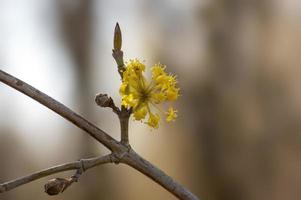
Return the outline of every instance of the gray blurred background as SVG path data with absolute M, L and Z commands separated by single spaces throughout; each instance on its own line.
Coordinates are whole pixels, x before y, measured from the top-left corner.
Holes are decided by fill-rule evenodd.
M 204 200 L 267 200 L 300 199 L 301 175 L 301 90 L 301 1 L 297 0 L 156 0 L 152 1 L 126 0 L 122 1 L 88 0 L 2 0 L 0 4 L 0 68 L 20 78 L 65 104 L 119 140 L 118 118 L 110 111 L 97 107 L 94 102 L 94 95 L 100 92 L 109 94 L 120 104 L 118 91 L 120 80 L 111 54 L 114 25 L 118 21 L 122 30 L 125 59 L 138 58 L 150 66 L 159 61 L 167 65 L 168 71 L 178 75 L 182 94 L 176 105 L 179 111 L 179 119 L 173 124 L 162 123 L 159 130 L 151 130 L 141 123 L 130 121 L 130 140 L 133 148 Z M 56 164 L 108 153 L 106 149 L 70 123 L 27 97 L 0 83 L 0 183 Z M 132 199 L 175 199 L 172 195 L 144 176 L 127 166 L 108 164 L 88 171 L 81 178 L 79 183 L 75 184 L 60 196 L 50 197 L 43 192 L 43 186 L 51 177 L 67 177 L 73 172 L 67 172 L 44 178 L 0 195 L 0 200 L 65 199 Z

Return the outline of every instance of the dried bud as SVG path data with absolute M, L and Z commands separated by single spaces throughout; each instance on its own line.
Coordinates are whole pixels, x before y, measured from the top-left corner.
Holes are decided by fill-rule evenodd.
M 114 42 L 113 40 L 114 46 L 114 50 L 121 50 L 122 42 L 122 37 L 120 28 L 118 23 L 116 23 L 114 34 Z
M 70 184 L 71 183 L 69 179 L 59 178 L 55 178 L 50 180 L 44 185 L 45 191 L 48 195 L 56 195 L 64 191 Z
M 96 104 L 102 107 L 110 107 L 113 103 L 113 101 L 111 97 L 107 97 L 109 96 L 106 94 L 98 94 L 97 96 L 96 94 L 95 100 Z

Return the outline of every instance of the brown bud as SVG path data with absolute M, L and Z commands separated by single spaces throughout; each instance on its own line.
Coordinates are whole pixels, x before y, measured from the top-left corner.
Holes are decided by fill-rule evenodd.
M 122 36 L 120 28 L 118 23 L 117 22 L 115 27 L 114 34 L 114 40 L 113 42 L 114 46 L 114 50 L 121 50 L 122 42 Z
M 70 185 L 70 181 L 69 179 L 59 178 L 55 178 L 50 180 L 44 185 L 45 191 L 48 195 L 56 195 L 62 192 Z
M 96 104 L 102 107 L 110 107 L 113 103 L 113 101 L 111 97 L 107 97 L 109 96 L 106 94 L 98 94 L 97 96 L 96 94 L 95 100 Z

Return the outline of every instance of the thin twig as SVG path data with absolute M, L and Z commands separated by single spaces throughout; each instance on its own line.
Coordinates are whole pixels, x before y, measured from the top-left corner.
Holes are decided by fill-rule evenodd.
M 123 72 L 126 70 L 123 57 L 123 51 L 121 50 L 122 44 L 122 36 L 119 24 L 117 22 L 116 24 L 114 34 L 114 38 L 113 43 L 114 48 L 112 51 L 112 55 L 116 62 L 118 70 L 119 73 L 122 81 L 123 81 Z M 118 115 L 120 123 L 121 133 L 121 143 L 127 146 L 130 146 L 129 143 L 128 127 L 130 114 L 131 114 L 131 111 L 126 108 L 123 106 L 122 105 L 120 113 Z
M 51 167 L 34 173 L 11 181 L 0 184 L 0 193 L 2 193 L 10 190 L 22 185 L 49 175 L 65 171 L 74 170 L 78 170 L 85 171 L 96 166 L 103 164 L 112 162 L 113 156 L 112 158 L 112 154 L 109 154 L 109 155 L 98 157 L 87 159 L 83 159 L 76 161 L 63 164 Z
M 1 70 L 0 71 L 0 81 L 13 88 L 21 92 L 44 105 L 74 124 L 81 129 L 87 132 L 91 136 L 111 150 L 113 156 L 110 162 L 119 163 L 119 162 L 124 163 L 136 169 L 147 176 L 152 179 L 170 192 L 177 197 L 182 200 L 198 200 L 198 198 L 188 190 L 175 181 L 167 175 L 162 171 L 140 156 L 131 149 L 130 146 L 120 143 L 103 131 L 90 122 L 62 104 L 26 83 Z M 75 163 L 67 163 L 66 166 L 60 166 L 55 168 L 56 172 L 65 171 L 64 169 L 68 170 L 75 169 Z M 11 182 L 15 182 L 16 186 L 12 188 L 14 188 L 25 183 L 17 181 L 17 180 L 1 184 L 0 189 L 2 191 L 8 191 L 9 186 L 4 186 L 4 184 L 8 184 Z M 43 171 L 41 171 L 42 175 L 38 175 L 42 177 L 49 174 L 43 174 Z

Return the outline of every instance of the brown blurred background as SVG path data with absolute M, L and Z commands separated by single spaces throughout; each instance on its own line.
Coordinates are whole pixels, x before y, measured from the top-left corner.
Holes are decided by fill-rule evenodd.
M 109 110 L 101 109 L 94 104 L 95 93 L 108 93 L 119 103 L 118 89 L 120 82 L 114 61 L 111 56 L 113 31 L 116 21 L 120 24 L 123 34 L 123 47 L 125 59 L 138 58 L 145 61 L 148 66 L 160 62 L 167 65 L 169 71 L 178 75 L 182 95 L 176 105 L 179 111 L 179 119 L 173 124 L 162 124 L 159 130 L 151 130 L 141 123 L 130 121 L 130 139 L 133 148 L 204 200 L 264 200 L 301 199 L 301 173 L 301 93 L 300 89 L 301 79 L 301 0 L 186 0 L 145 1 L 133 0 L 117 1 L 93 0 L 13 0 L 0 2 L 0 65 L 2 69 L 20 78 L 62 102 L 96 124 L 114 137 L 119 139 L 119 128 L 117 117 Z M 0 83 L 0 183 L 57 164 L 107 153 L 108 151 L 70 123 L 27 97 Z M 0 200 L 63 199 L 129 199 L 175 199 L 172 195 L 144 176 L 126 166 L 109 164 L 92 169 L 84 174 L 78 183 L 59 196 L 49 197 L 43 191 L 43 186 L 49 178 L 69 176 L 72 171 L 44 178 L 0 195 Z

